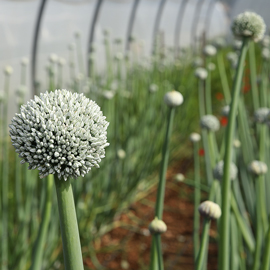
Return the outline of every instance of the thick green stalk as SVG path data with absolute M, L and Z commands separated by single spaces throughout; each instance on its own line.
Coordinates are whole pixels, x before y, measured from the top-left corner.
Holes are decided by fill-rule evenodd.
M 156 238 L 156 246 L 157 254 L 158 264 L 158 268 L 159 270 L 163 270 L 164 269 L 163 264 L 163 259 L 161 245 L 161 236 L 160 234 L 157 234 L 153 236 Z
M 205 94 L 206 110 L 206 114 L 212 114 L 212 101 L 211 96 L 212 98 L 211 93 L 211 72 L 209 69 L 208 74 L 208 75 L 206 79 L 205 88 Z
M 230 89 L 225 68 L 223 57 L 222 53 L 218 53 L 217 56 L 217 63 L 220 76 L 222 86 L 225 99 L 227 105 L 228 104 L 231 102 L 231 96 Z
M 208 253 L 208 246 L 209 236 L 209 232 L 211 221 L 210 219 L 206 218 L 204 218 L 203 230 L 199 254 L 198 254 L 196 262 L 196 270 L 202 270 L 204 265 L 204 261 L 206 260 Z
M 260 269 L 261 259 L 262 244 L 263 236 L 262 215 L 261 217 L 261 200 L 257 200 L 256 203 L 256 237 L 255 256 L 252 270 L 256 270 Z M 260 185 L 261 177 L 256 177 L 255 182 L 256 180 L 256 194 L 257 198 L 260 198 L 261 194 L 260 195 L 261 190 L 260 189 Z
M 52 201 L 52 193 L 53 179 L 53 175 L 49 175 L 47 179 L 45 179 L 46 183 L 46 194 L 44 206 L 42 216 L 42 221 L 41 225 L 39 229 L 38 236 L 35 243 L 33 252 L 32 257 L 32 264 L 30 269 L 33 270 L 38 270 L 42 269 L 42 262 L 44 251 L 45 244 L 47 239 L 47 233 L 51 215 Z
M 265 235 L 267 231 L 268 227 L 268 223 L 266 205 L 266 201 L 265 182 L 265 175 L 261 175 L 259 181 L 260 196 L 256 198 L 258 199 L 256 200 L 260 200 L 260 208 L 262 221 L 263 230 L 263 234 Z M 266 136 L 267 128 L 265 124 L 262 124 L 260 127 L 260 151 L 259 155 L 260 161 L 265 162 L 265 154 L 266 140 Z
M 55 182 L 58 204 L 60 223 L 61 233 L 62 237 L 64 258 L 65 266 L 65 270 L 84 270 L 83 264 L 79 233 L 76 214 L 73 195 L 72 188 L 70 180 L 65 181 L 55 176 Z
M 220 231 L 220 235 L 219 262 L 219 270 L 229 270 L 229 238 L 230 216 L 230 194 L 231 190 L 230 169 L 230 165 L 232 161 L 233 142 L 236 123 L 236 115 L 238 107 L 242 78 L 244 67 L 244 62 L 248 48 L 249 39 L 244 39 L 240 55 L 233 87 L 233 96 L 232 101 L 230 107 L 230 111 L 228 124 L 226 132 L 226 136 L 224 164 L 224 173 L 222 183 L 222 213 Z
M 199 100 L 199 108 L 200 118 L 206 114 L 205 102 L 205 98 L 204 81 L 200 79 L 198 81 L 198 90 L 199 94 L 198 92 Z
M 253 42 L 252 41 L 249 47 L 249 54 L 250 70 L 250 74 L 251 88 L 252 94 L 253 108 L 254 110 L 258 109 L 260 105 L 259 104 L 258 90 L 257 83 L 256 65 L 255 52 L 255 47 Z
M 266 234 L 265 241 L 265 249 L 263 259 L 262 268 L 260 269 L 265 270 L 269 270 L 270 266 L 270 225 L 268 228 L 267 236 Z
M 201 192 L 199 187 L 200 183 L 200 165 L 198 152 L 199 146 L 197 142 L 195 142 L 194 145 L 194 168 L 195 172 L 194 179 L 195 186 L 194 193 L 194 221 L 193 226 L 194 224 L 193 231 L 193 251 L 194 261 L 195 263 L 199 250 L 199 232 L 200 218 L 198 209 L 200 202 Z
M 9 142 L 7 133 L 8 125 L 7 127 L 8 107 L 8 102 L 9 82 L 9 75 L 5 75 L 5 99 L 3 105 L 3 132 L 2 159 L 2 242 L 2 255 L 1 270 L 8 270 L 8 233 L 8 209 L 9 211 L 8 202 L 8 198 L 9 182 L 8 178 L 9 170 L 9 155 L 8 148 Z
M 157 194 L 157 199 L 156 203 L 155 214 L 158 218 L 158 219 L 162 219 L 164 202 L 165 188 L 166 178 L 166 174 L 168 165 L 169 157 L 169 145 L 170 137 L 172 132 L 173 124 L 173 120 L 175 112 L 175 108 L 169 108 L 168 119 L 166 132 L 165 139 L 163 146 L 162 160 L 161 165 L 159 182 Z
M 172 132 L 174 113 L 175 115 L 175 108 L 169 108 L 168 118 L 165 139 L 163 146 L 162 158 L 160 170 L 160 174 L 158 187 L 156 203 L 155 212 L 155 216 L 162 220 L 164 203 L 165 187 L 166 179 L 166 175 L 169 158 L 169 145 L 170 137 Z M 156 248 L 158 248 L 158 246 L 155 240 L 153 238 L 152 242 L 151 251 L 151 267 L 150 269 L 154 270 L 158 269 L 158 254 L 162 254 L 160 251 L 157 255 L 156 252 Z

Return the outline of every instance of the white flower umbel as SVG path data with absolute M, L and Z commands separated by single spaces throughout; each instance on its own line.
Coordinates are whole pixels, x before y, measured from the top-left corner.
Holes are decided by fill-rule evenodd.
M 16 151 L 22 159 L 21 163 L 29 162 L 29 169 L 38 169 L 41 178 L 45 177 L 50 174 L 57 174 L 59 178 L 64 178 L 66 181 L 68 177 L 76 178 L 80 176 L 84 176 L 92 167 L 99 167 L 100 160 L 105 157 L 105 149 L 109 144 L 107 141 L 107 128 L 109 124 L 99 107 L 95 102 L 88 99 L 82 94 L 72 93 L 64 89 L 48 93 L 41 94 L 40 97 L 36 96 L 25 105 L 21 106 L 21 112 L 13 117 L 10 132 L 11 139 Z
M 256 123 L 265 123 L 268 119 L 268 117 L 270 110 L 269 108 L 264 107 L 262 108 L 257 109 L 254 113 L 254 118 Z
M 4 73 L 8 76 L 10 76 L 13 72 L 13 68 L 10 66 L 6 66 L 4 69 Z
M 224 171 L 224 164 L 223 159 L 216 164 L 216 166 L 213 172 L 214 178 L 221 181 L 223 177 Z M 238 170 L 235 164 L 233 163 L 231 163 L 230 166 L 230 178 L 231 180 L 235 180 L 237 178 Z
M 261 40 L 263 38 L 266 28 L 263 18 L 259 15 L 253 12 L 246 12 L 239 14 L 233 21 L 231 27 L 232 31 L 236 37 L 243 38 L 247 37 L 252 39 L 253 41 L 257 42 Z
M 174 91 L 167 92 L 164 96 L 164 102 L 170 107 L 175 107 L 180 106 L 183 102 L 183 97 L 181 93 L 177 91 L 173 90 Z
M 199 210 L 200 214 L 210 219 L 216 219 L 220 218 L 221 214 L 221 210 L 219 205 L 211 201 L 205 201 L 201 203 L 198 210 Z
M 151 223 L 150 223 L 148 228 L 152 235 L 153 234 L 159 234 L 163 233 L 167 231 L 167 227 L 163 220 L 161 220 L 156 217 L 155 218 Z
M 209 63 L 207 66 L 208 70 L 210 71 L 214 71 L 216 69 L 216 65 L 213 63 Z
M 216 47 L 215 47 L 211 45 L 206 45 L 204 48 L 204 53 L 205 55 L 211 57 L 209 56 L 213 56 L 216 55 L 217 51 Z
M 230 110 L 230 106 L 229 105 L 225 105 L 222 109 L 221 114 L 226 117 L 230 116 L 229 115 Z
M 220 123 L 218 119 L 213 115 L 206 115 L 202 116 L 200 121 L 201 127 L 210 131 L 214 131 L 214 132 L 219 130 L 220 126 Z
M 203 80 L 205 80 L 207 78 L 208 74 L 207 70 L 204 68 L 199 67 L 199 69 L 198 67 L 195 71 L 195 76 L 200 79 Z
M 249 165 L 249 171 L 253 174 L 257 176 L 262 175 L 267 173 L 268 169 L 267 164 L 261 161 L 256 160 L 252 161 Z
M 159 86 L 155 84 L 151 84 L 149 87 L 149 91 L 150 93 L 154 93 L 157 92 L 159 87 L 157 87 Z
M 197 133 L 193 132 L 195 133 L 191 133 L 189 139 L 190 137 L 190 141 L 194 143 L 197 142 L 199 142 L 201 139 L 201 135 Z

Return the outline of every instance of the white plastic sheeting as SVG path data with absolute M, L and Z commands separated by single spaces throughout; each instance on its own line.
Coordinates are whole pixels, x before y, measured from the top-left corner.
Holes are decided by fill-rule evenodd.
M 84 56 L 86 67 L 89 35 L 92 19 L 96 3 L 94 0 L 48 0 L 44 12 L 41 24 L 40 33 L 38 44 L 37 63 L 37 79 L 42 83 L 43 87 L 47 88 L 47 76 L 45 68 L 50 54 L 53 53 L 68 60 L 68 45 L 74 41 L 74 33 L 78 31 L 81 33 L 81 49 Z M 3 70 L 6 65 L 11 65 L 14 70 L 11 82 L 11 92 L 10 97 L 13 97 L 14 90 L 20 85 L 20 59 L 25 56 L 31 59 L 31 54 L 35 24 L 36 22 L 40 1 L 35 0 L 29 1 L 21 1 L 2 0 L 0 3 L 0 34 L 1 38 L 0 47 L 0 68 Z M 105 61 L 103 39 L 103 29 L 109 29 L 111 34 L 111 39 L 120 38 L 123 40 L 123 50 L 127 35 L 127 27 L 133 3 L 133 0 L 104 0 L 96 26 L 95 37 L 95 42 L 97 50 L 98 68 L 102 69 Z M 132 35 L 134 36 L 144 44 L 143 53 L 149 55 L 151 51 L 154 23 L 160 0 L 140 0 L 134 23 L 133 31 Z M 227 19 L 222 3 L 212 0 L 205 0 L 200 13 L 197 35 L 201 34 L 204 25 L 207 7 L 211 1 L 215 4 L 212 14 L 210 28 L 211 37 L 225 33 L 228 27 L 227 23 Z M 174 42 L 174 35 L 177 13 L 182 0 L 167 0 L 162 15 L 159 30 L 164 33 L 164 41 L 166 45 L 173 46 Z M 191 25 L 198 0 L 189 0 L 185 12 L 181 31 L 180 42 L 181 46 L 188 46 L 191 40 Z M 3 74 L 1 71 L 0 76 L 0 86 L 3 87 Z M 68 77 L 68 64 L 64 68 L 64 75 Z M 30 73 L 28 68 L 28 84 L 30 88 Z

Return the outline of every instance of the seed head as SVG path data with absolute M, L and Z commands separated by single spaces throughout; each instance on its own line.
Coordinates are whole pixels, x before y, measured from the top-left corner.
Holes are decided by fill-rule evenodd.
M 199 67 L 199 69 L 198 67 L 195 71 L 195 76 L 200 79 L 203 80 L 205 80 L 207 78 L 208 74 L 207 70 L 204 68 Z
M 262 175 L 267 173 L 268 169 L 267 164 L 261 161 L 256 160 L 252 161 L 249 165 L 249 171 L 255 175 L 257 176 Z
M 199 142 L 201 139 L 201 135 L 197 133 L 191 133 L 189 139 L 190 137 L 190 141 L 194 143 Z
M 180 106 L 183 102 L 183 97 L 181 93 L 177 91 L 173 90 L 174 91 L 167 92 L 164 96 L 164 102 L 170 107 L 175 107 Z
M 209 63 L 207 66 L 208 70 L 210 71 L 214 71 L 216 69 L 216 65 L 213 63 Z
M 156 216 L 155 219 L 150 223 L 148 228 L 152 235 L 153 234 L 159 234 L 163 233 L 167 231 L 167 227 L 165 223 L 163 222 L 165 221 L 159 220 Z
M 254 113 L 254 118 L 256 123 L 266 123 L 270 110 L 269 108 L 264 107 L 262 108 L 257 109 Z
M 220 127 L 220 123 L 218 119 L 213 115 L 205 115 L 201 117 L 201 122 L 200 120 L 201 128 L 206 129 L 210 131 L 218 131 Z
M 220 218 L 221 214 L 221 209 L 219 205 L 211 201 L 205 201 L 201 203 L 198 209 L 201 215 L 202 215 L 207 218 L 212 219 L 216 219 Z
M 216 164 L 216 166 L 213 172 L 214 178 L 221 181 L 223 177 L 224 171 L 224 164 L 223 159 Z M 235 164 L 233 163 L 231 163 L 230 166 L 230 178 L 231 180 L 235 180 L 237 178 L 238 170 Z
M 239 14 L 233 21 L 233 22 L 231 26 L 232 31 L 236 37 L 243 38 L 248 37 L 252 39 L 253 41 L 257 42 L 261 40 L 263 38 L 266 28 L 263 18 L 259 15 L 253 12 L 246 12 Z
M 181 173 L 177 173 L 174 177 L 174 179 L 178 182 L 183 182 L 185 180 L 185 176 Z
M 119 149 L 117 152 L 117 155 L 119 159 L 124 159 L 126 157 L 126 153 L 123 149 Z
M 154 93 L 158 91 L 158 85 L 154 84 L 151 84 L 149 87 L 149 91 L 150 93 Z
M 230 107 L 231 106 L 227 105 L 223 107 L 222 110 L 221 114 L 226 117 L 228 117 L 230 112 Z
M 263 47 L 265 47 L 269 48 L 270 44 L 270 36 L 269 35 L 265 35 L 263 39 L 262 38 L 262 43 Z
M 199 57 L 198 57 L 194 59 L 193 64 L 194 67 L 201 67 L 203 64 L 203 59 Z
M 25 105 L 21 105 L 21 112 L 11 119 L 10 132 L 11 140 L 17 152 L 22 159 L 21 163 L 29 162 L 29 169 L 38 169 L 41 178 L 45 177 L 50 174 L 57 174 L 59 178 L 64 178 L 66 181 L 68 177 L 76 178 L 80 176 L 84 176 L 93 166 L 98 167 L 101 159 L 105 157 L 105 149 L 109 144 L 107 141 L 107 128 L 109 124 L 99 107 L 95 102 L 88 99 L 82 94 L 72 93 L 64 89 L 48 93 L 41 94 L 40 97 L 36 96 Z
M 263 48 L 262 51 L 262 58 L 267 61 L 270 59 L 270 52 L 268 48 Z
M 8 76 L 10 76 L 13 72 L 13 68 L 10 66 L 6 66 L 4 69 L 4 73 Z
M 21 60 L 21 64 L 24 66 L 27 66 L 29 62 L 29 59 L 27 57 L 23 57 Z
M 211 45 L 206 45 L 204 49 L 204 54 L 207 56 L 212 56 L 216 55 L 217 51 L 216 47 L 215 47 Z

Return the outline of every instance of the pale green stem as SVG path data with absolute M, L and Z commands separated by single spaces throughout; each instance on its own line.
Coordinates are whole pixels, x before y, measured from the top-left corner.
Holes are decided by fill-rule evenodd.
M 155 212 L 155 216 L 162 220 L 163 211 L 164 203 L 165 188 L 166 178 L 166 174 L 168 165 L 169 157 L 169 145 L 170 137 L 172 132 L 174 113 L 175 115 L 175 108 L 169 108 L 168 118 L 165 139 L 163 146 L 162 158 L 161 165 L 159 182 L 158 187 L 156 203 Z M 160 252 L 155 255 L 155 245 L 152 244 L 156 241 L 152 241 L 151 252 L 151 269 L 155 270 L 156 268 L 157 270 L 158 262 L 158 254 L 163 254 Z
M 242 78 L 244 67 L 244 62 L 245 58 L 248 48 L 249 39 L 244 39 L 240 55 L 233 87 L 233 96 L 230 108 L 229 118 L 228 125 L 226 131 L 225 155 L 224 160 L 224 173 L 222 183 L 222 210 L 220 234 L 219 263 L 219 270 L 229 270 L 229 238 L 230 216 L 230 192 L 231 194 L 230 166 L 232 159 L 232 155 L 234 134 L 236 123 L 236 116 L 241 87 Z
M 227 105 L 228 104 L 231 102 L 231 96 L 230 89 L 225 68 L 223 57 L 222 53 L 218 53 L 217 56 L 217 63 L 220 76 L 222 86 L 225 100 Z
M 199 79 L 198 82 L 198 90 L 199 94 L 198 92 L 199 100 L 199 108 L 200 118 L 206 114 L 205 103 L 204 82 L 203 80 Z
M 30 269 L 33 270 L 41 270 L 42 268 L 42 261 L 46 242 L 49 223 L 50 222 L 52 203 L 52 195 L 53 179 L 53 175 L 49 175 L 44 181 L 48 181 L 46 183 L 46 194 L 43 211 L 42 216 L 41 226 L 39 228 L 38 236 L 35 243 L 34 248 L 32 255 L 32 264 Z
M 207 218 L 204 218 L 203 230 L 199 254 L 198 254 L 196 262 L 196 270 L 202 270 L 204 266 L 204 262 L 207 258 L 208 252 L 209 231 L 211 222 L 211 220 Z
M 263 259 L 262 268 L 260 269 L 265 270 L 269 270 L 270 266 L 270 225 L 268 228 L 267 234 L 265 240 L 265 247 Z
M 260 207 L 262 221 L 263 231 L 263 235 L 265 235 L 267 231 L 268 227 L 268 223 L 266 205 L 266 201 L 265 182 L 265 175 L 261 175 L 259 181 L 260 197 L 257 198 L 257 200 L 260 200 L 261 209 Z M 262 124 L 260 128 L 260 154 L 259 152 L 260 161 L 265 162 L 265 152 L 266 140 L 266 136 L 267 128 L 265 124 Z
M 199 187 L 200 183 L 200 165 L 198 152 L 199 146 L 197 142 L 195 142 L 194 145 L 194 169 L 195 173 L 194 178 L 195 189 L 194 193 L 194 214 L 193 241 L 193 250 L 194 262 L 196 262 L 196 258 L 198 254 L 199 250 L 199 231 L 200 219 L 198 209 L 200 202 L 201 192 Z
M 206 114 L 212 114 L 212 107 L 211 90 L 211 72 L 209 69 L 208 74 L 208 75 L 206 79 L 205 90 L 205 94 L 206 110 Z
M 258 270 L 260 269 L 261 259 L 262 244 L 263 236 L 262 215 L 261 217 L 261 201 L 260 199 L 256 201 L 256 237 L 255 256 L 253 265 L 252 270 Z M 256 180 L 256 197 L 259 198 L 260 198 L 261 194 L 260 185 L 261 177 L 256 177 L 255 182 Z
M 9 172 L 9 153 L 8 148 L 9 142 L 7 133 L 8 125 L 7 127 L 8 109 L 8 103 L 9 97 L 8 99 L 9 87 L 9 75 L 5 75 L 5 99 L 3 105 L 3 131 L 2 160 L 2 216 L 2 253 L 1 270 L 8 270 L 8 234 L 9 236 L 8 229 L 8 217 L 9 217 L 8 213 L 9 209 L 8 202 L 9 180 L 8 178 Z
M 259 101 L 258 92 L 257 81 L 256 66 L 255 49 L 254 44 L 255 43 L 251 42 L 249 48 L 249 53 L 250 71 L 250 76 L 252 95 L 253 106 L 254 110 L 255 110 L 259 108 Z
M 58 179 L 55 175 L 55 184 L 57 196 L 61 231 L 63 247 L 65 270 L 84 270 L 83 264 L 79 233 L 76 214 L 73 195 L 72 188 L 70 180 L 65 181 L 62 179 Z

